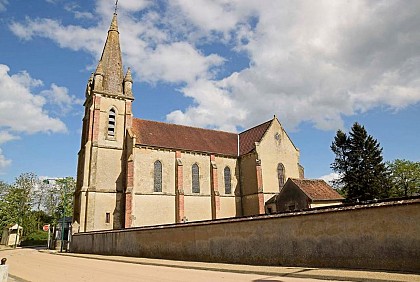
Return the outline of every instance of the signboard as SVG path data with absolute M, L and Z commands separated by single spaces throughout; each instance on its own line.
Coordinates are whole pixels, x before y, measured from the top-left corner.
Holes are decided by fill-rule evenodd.
M 43 231 L 49 231 L 49 225 L 44 225 L 43 227 Z

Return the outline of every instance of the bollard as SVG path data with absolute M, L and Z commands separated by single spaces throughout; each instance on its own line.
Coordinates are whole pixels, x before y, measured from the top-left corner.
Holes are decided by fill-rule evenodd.
M 8 266 L 6 264 L 7 259 L 6 258 L 2 258 L 1 260 L 0 269 L 0 282 L 7 282 L 8 278 Z

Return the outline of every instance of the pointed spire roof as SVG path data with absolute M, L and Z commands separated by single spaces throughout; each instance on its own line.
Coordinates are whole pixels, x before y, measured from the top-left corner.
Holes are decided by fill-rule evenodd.
M 126 74 L 124 78 L 124 81 L 134 82 L 133 81 L 130 67 L 128 67 Z
M 103 91 L 115 94 L 122 93 L 123 75 L 123 71 L 121 51 L 119 39 L 119 35 L 117 19 L 117 15 L 115 12 L 109 29 L 108 34 L 102 54 L 101 58 L 98 64 L 98 67 L 96 72 L 101 71 L 103 75 Z

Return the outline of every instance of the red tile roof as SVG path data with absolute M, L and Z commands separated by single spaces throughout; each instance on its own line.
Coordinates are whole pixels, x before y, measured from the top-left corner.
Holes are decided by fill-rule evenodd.
M 242 155 L 246 154 L 250 152 L 254 149 L 255 149 L 255 142 L 260 142 L 264 134 L 267 130 L 271 124 L 272 120 L 270 120 L 266 122 L 247 130 L 239 134 L 239 142 L 240 146 L 239 150 L 239 154 Z
M 210 153 L 229 156 L 237 156 L 237 142 L 238 135 L 234 133 L 205 129 L 179 125 L 133 118 L 133 131 L 136 136 L 136 144 L 154 147 Z
M 298 179 L 290 178 L 290 180 L 302 190 L 307 196 L 313 200 L 340 200 L 345 199 L 338 193 L 329 185 L 323 180 L 317 179 Z

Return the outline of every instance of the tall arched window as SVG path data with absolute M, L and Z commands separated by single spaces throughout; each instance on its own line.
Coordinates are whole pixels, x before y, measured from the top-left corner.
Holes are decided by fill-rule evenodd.
M 279 184 L 279 190 L 281 190 L 285 183 L 285 168 L 283 164 L 281 163 L 279 163 L 277 169 L 278 178 Z
M 108 136 L 113 137 L 115 137 L 115 133 L 116 117 L 116 112 L 114 108 L 112 108 L 109 110 L 108 121 Z
M 157 160 L 157 161 L 154 162 L 154 192 L 162 192 L 162 166 L 161 162 Z
M 200 193 L 199 176 L 199 168 L 197 164 L 193 164 L 192 167 L 192 193 Z
M 231 174 L 230 169 L 229 167 L 225 167 L 224 172 L 224 176 L 225 190 L 225 194 L 231 194 Z

